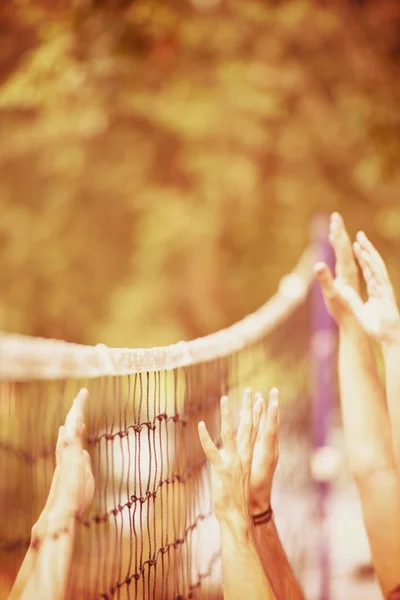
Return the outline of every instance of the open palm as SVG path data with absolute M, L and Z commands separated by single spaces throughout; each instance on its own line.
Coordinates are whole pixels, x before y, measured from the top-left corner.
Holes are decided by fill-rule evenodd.
M 342 297 L 346 300 L 363 328 L 371 337 L 380 342 L 389 341 L 400 333 L 400 317 L 394 293 L 384 261 L 364 233 L 358 233 L 354 247 L 354 251 L 361 268 L 367 288 L 368 300 L 364 303 L 357 292 L 349 286 L 339 284 L 337 288 Z

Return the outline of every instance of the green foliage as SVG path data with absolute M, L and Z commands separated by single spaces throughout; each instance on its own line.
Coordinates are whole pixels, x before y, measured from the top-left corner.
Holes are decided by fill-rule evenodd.
M 52 7 L 51 3 L 20 0 L 6 16 L 11 30 L 25 32 L 6 54 L 0 98 L 2 137 L 0 156 L 0 328 L 82 342 L 132 346 L 158 345 L 202 335 L 232 323 L 256 307 L 275 291 L 279 278 L 291 269 L 309 240 L 310 218 L 318 211 L 342 210 L 352 233 L 361 228 L 371 233 L 391 267 L 399 250 L 400 212 L 397 200 L 400 107 L 395 65 L 398 11 L 387 18 L 390 2 L 368 3 L 356 13 L 350 6 L 340 12 L 303 0 L 274 4 L 259 0 L 235 1 L 200 10 L 183 1 L 73 2 L 67 11 Z

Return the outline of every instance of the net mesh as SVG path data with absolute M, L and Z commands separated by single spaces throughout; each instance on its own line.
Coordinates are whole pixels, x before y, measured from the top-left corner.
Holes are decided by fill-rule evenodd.
M 209 471 L 197 434 L 197 421 L 205 421 L 214 440 L 219 440 L 219 402 L 221 395 L 229 394 L 237 419 L 243 388 L 249 386 L 266 394 L 273 385 L 281 389 L 281 416 L 280 461 L 274 489 L 278 527 L 291 562 L 301 580 L 305 572 L 310 551 L 305 544 L 305 532 L 313 512 L 313 492 L 309 473 L 311 401 L 308 381 L 309 293 L 312 257 L 308 251 L 300 262 L 295 272 L 283 281 L 277 294 L 260 310 L 227 330 L 202 339 L 165 348 L 142 350 L 114 350 L 101 346 L 92 348 L 3 334 L 0 338 L 0 532 L 0 575 L 5 582 L 3 594 L 15 576 L 29 543 L 31 529 L 45 503 L 54 469 L 54 455 L 57 433 L 74 396 L 83 385 L 89 389 L 90 397 L 86 407 L 87 443 L 96 482 L 96 493 L 92 505 L 79 522 L 68 595 L 70 599 L 107 598 L 132 598 L 176 600 L 189 598 L 214 599 L 221 597 L 218 526 L 212 513 Z

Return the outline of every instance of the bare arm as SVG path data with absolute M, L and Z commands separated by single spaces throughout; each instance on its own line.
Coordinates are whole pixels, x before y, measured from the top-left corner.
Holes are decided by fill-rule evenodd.
M 348 456 L 352 473 L 356 476 L 368 475 L 380 467 L 394 467 L 394 459 L 391 438 L 390 423 L 388 417 L 384 392 L 378 377 L 375 359 L 370 341 L 355 320 L 347 320 L 339 329 L 339 383 L 342 417 Z
M 224 600 L 241 600 L 245 599 L 260 600 L 276 600 L 264 570 L 256 548 L 249 511 L 249 482 L 253 451 L 263 405 L 259 400 L 254 406 L 251 391 L 246 389 L 236 440 L 234 434 L 231 414 L 227 397 L 221 400 L 221 433 L 223 448 L 220 452 L 213 443 L 203 422 L 199 423 L 199 437 L 205 453 L 211 464 L 212 482 L 212 491 L 214 511 L 220 525 Z
M 250 511 L 253 516 L 263 514 L 270 506 L 273 479 L 278 460 L 279 448 L 279 394 L 277 389 L 271 389 L 268 407 L 261 397 L 263 408 L 253 454 L 252 468 L 250 483 Z M 254 525 L 254 536 L 263 567 L 277 598 L 281 600 L 304 600 L 304 595 L 291 567 L 281 542 L 273 517 L 268 520 L 261 519 L 262 523 Z
M 250 522 L 238 517 L 234 522 L 224 522 L 220 523 L 221 539 L 222 567 L 222 575 L 224 595 L 224 600 L 242 600 L 246 598 L 257 600 L 273 600 L 275 597 L 265 573 L 259 556 Z
M 385 366 L 387 399 L 391 424 L 394 451 L 398 473 L 400 478 L 400 334 L 391 341 L 382 343 L 382 350 Z
M 381 345 L 386 371 L 386 388 L 394 455 L 400 476 L 400 316 L 393 288 L 383 259 L 364 233 L 360 232 L 354 245 L 355 254 L 361 267 L 368 291 L 368 300 L 364 304 L 356 292 L 350 288 L 344 288 L 342 292 L 349 303 L 363 330 Z
M 339 363 L 340 393 L 344 429 L 351 467 L 360 495 L 364 519 L 376 572 L 385 595 L 399 583 L 400 575 L 400 488 L 395 466 L 391 440 L 391 433 L 382 390 L 376 376 L 376 368 L 372 352 L 363 332 L 355 324 L 355 330 L 348 328 L 340 331 Z
M 351 469 L 359 491 L 366 528 L 371 548 L 375 569 L 385 596 L 398 583 L 400 572 L 400 539 L 398 535 L 400 528 L 400 490 L 395 465 L 390 424 L 383 390 L 378 377 L 376 365 L 370 340 L 359 324 L 342 293 L 344 288 L 358 292 L 358 280 L 356 266 L 350 241 L 341 219 L 338 215 L 333 215 L 331 225 L 331 241 L 334 247 L 337 265 L 335 282 L 326 265 L 318 265 L 316 271 L 323 290 L 327 306 L 339 326 L 339 373 L 340 395 L 344 433 Z
M 56 499 L 58 485 L 59 471 L 59 467 L 57 466 L 53 477 L 47 501 L 45 506 L 38 520 L 32 528 L 31 539 L 30 544 L 8 598 L 8 600 L 19 600 L 31 573 L 35 566 L 38 555 L 38 549 L 36 545 L 36 540 L 41 539 L 46 533 L 48 520 Z
M 305 598 L 302 590 L 294 574 L 283 547 L 273 518 L 265 524 L 258 525 L 254 528 L 254 532 L 257 546 L 262 562 L 265 571 L 270 581 L 276 596 L 280 600 L 304 600 Z
M 62 600 L 65 596 L 71 563 L 76 530 L 76 517 L 81 515 L 91 503 L 94 492 L 94 482 L 89 455 L 82 448 L 81 436 L 85 428 L 83 421 L 83 408 L 88 395 L 87 390 L 81 390 L 66 418 L 65 425 L 60 428 L 57 442 L 56 455 L 57 464 L 46 505 L 38 521 L 32 530 L 31 543 L 8 600 Z
M 72 558 L 76 529 L 76 523 L 74 515 L 56 511 L 49 516 L 47 523 L 48 529 L 42 538 L 37 553 L 37 559 L 21 595 L 21 600 L 34 600 L 38 597 L 42 600 L 63 600 L 65 596 Z

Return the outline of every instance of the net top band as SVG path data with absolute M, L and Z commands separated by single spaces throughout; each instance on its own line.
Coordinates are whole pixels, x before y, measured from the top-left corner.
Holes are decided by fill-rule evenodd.
M 180 342 L 167 346 L 144 349 L 110 348 L 102 344 L 87 346 L 62 341 L 11 334 L 0 332 L 0 380 L 10 380 L 14 381 L 56 379 L 84 379 L 105 376 L 119 376 L 142 372 L 170 370 L 222 358 L 238 351 L 260 340 L 289 316 L 304 300 L 308 293 L 313 277 L 313 250 L 310 246 L 304 253 L 292 273 L 281 280 L 277 293 L 255 312 L 229 327 L 212 334 L 187 342 Z

